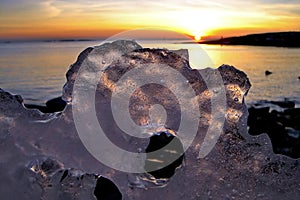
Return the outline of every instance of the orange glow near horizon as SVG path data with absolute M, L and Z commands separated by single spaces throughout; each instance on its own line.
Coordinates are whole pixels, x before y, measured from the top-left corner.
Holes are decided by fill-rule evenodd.
M 300 18 L 300 12 L 295 12 L 296 7 L 300 9 L 300 3 L 277 3 L 280 1 L 272 0 L 267 4 L 262 0 L 255 0 L 255 2 L 243 2 L 235 0 L 228 0 L 225 4 L 223 0 L 211 1 L 204 1 L 200 0 L 188 1 L 169 1 L 165 0 L 158 3 L 148 0 L 132 1 L 126 0 L 98 1 L 94 0 L 84 3 L 78 0 L 43 0 L 38 3 L 34 0 L 29 0 L 25 1 L 19 0 L 2 0 L 0 3 L 0 39 L 31 39 L 54 38 L 101 38 L 110 36 L 116 34 L 125 30 L 138 29 L 150 27 L 172 30 L 192 36 L 197 40 L 213 35 L 218 36 L 230 36 L 261 32 L 292 31 L 300 30 L 299 20 Z

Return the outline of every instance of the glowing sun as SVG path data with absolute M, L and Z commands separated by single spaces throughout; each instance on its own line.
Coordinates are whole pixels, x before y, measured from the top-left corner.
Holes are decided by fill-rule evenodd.
M 194 36 L 194 38 L 196 41 L 200 41 L 201 39 L 201 35 L 198 34 Z

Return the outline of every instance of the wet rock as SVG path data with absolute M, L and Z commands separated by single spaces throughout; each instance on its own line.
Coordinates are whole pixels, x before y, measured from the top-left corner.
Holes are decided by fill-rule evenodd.
M 122 200 L 122 194 L 114 183 L 108 179 L 103 177 L 99 177 L 97 180 L 96 186 L 94 192 L 94 194 L 97 198 L 97 200 Z
M 271 104 L 274 104 L 279 106 L 283 108 L 294 108 L 295 106 L 295 102 L 286 100 L 284 101 L 270 101 Z
M 268 119 L 267 117 L 269 113 L 269 107 L 261 108 L 256 108 L 252 107 L 248 109 L 249 115 L 248 120 L 249 132 L 250 134 L 254 134 L 258 135 L 264 133 L 266 129 Z
M 167 49 L 144 49 L 134 41 L 118 41 L 87 49 L 81 53 L 76 63 L 71 66 L 67 74 L 67 82 L 64 87 L 62 99 L 69 103 L 61 113 L 44 114 L 35 109 L 24 108 L 21 98 L 0 90 L 0 124 L 0 129 L 4 136 L 0 143 L 0 193 L 2 199 L 96 199 L 104 195 L 116 195 L 125 199 L 222 199 L 226 198 L 251 199 L 263 198 L 268 199 L 297 199 L 300 195 L 299 183 L 300 169 L 297 159 L 274 154 L 271 142 L 267 135 L 252 136 L 247 133 L 247 108 L 244 102 L 244 98 L 251 86 L 246 74 L 231 66 L 223 65 L 216 69 L 195 70 L 189 66 L 188 57 Z M 196 123 L 189 123 L 189 128 L 196 124 L 196 135 L 191 144 L 185 151 L 183 165 L 175 170 L 170 179 L 164 181 L 151 177 L 148 172 L 138 173 L 129 173 L 114 169 L 99 161 L 89 153 L 79 136 L 80 131 L 76 128 L 74 110 L 78 109 L 85 114 L 90 114 L 91 108 L 95 108 L 95 115 L 107 138 L 115 145 L 130 152 L 144 153 L 152 137 L 138 138 L 130 135 L 120 129 L 115 121 L 111 100 L 118 86 L 121 91 L 127 91 L 128 87 L 138 83 L 137 76 L 130 76 L 127 81 L 120 83 L 121 78 L 134 69 L 144 69 L 146 73 L 149 66 L 154 66 L 148 74 L 153 74 L 171 68 L 185 77 L 186 82 L 180 82 L 178 77 L 174 78 L 174 74 L 167 73 L 158 80 L 162 84 L 147 84 L 133 91 L 126 105 L 134 124 L 140 125 L 140 134 L 146 133 L 151 136 L 161 132 L 172 131 L 183 145 L 185 141 L 180 134 L 180 126 L 182 118 L 189 122 L 196 119 Z M 97 80 L 95 99 L 95 104 L 91 105 L 84 101 L 79 107 L 75 106 L 78 100 L 72 96 L 79 77 L 83 79 L 78 86 L 92 86 L 91 81 Z M 111 152 L 103 150 L 99 154 L 108 156 L 114 164 L 124 167 L 131 164 L 125 157 L 116 157 Z M 93 131 L 92 120 L 87 120 L 82 122 L 87 128 L 84 132 L 85 136 L 94 133 L 98 135 L 99 131 Z M 273 118 L 279 114 L 262 110 L 257 111 Z M 295 138 L 296 127 L 287 130 L 288 134 Z M 189 108 L 195 106 L 199 108 L 201 115 L 197 115 Z M 95 146 L 100 149 L 107 144 L 100 141 Z M 187 92 L 189 85 L 194 89 L 193 95 Z M 171 81 L 170 87 L 164 87 L 163 82 Z M 113 188 L 116 191 L 115 185 L 120 192 L 106 192 Z M 292 111 L 286 111 L 292 116 L 298 116 Z M 106 191 L 100 191 L 103 184 Z M 162 106 L 152 110 L 158 104 Z M 176 89 L 180 90 L 179 94 L 175 93 Z M 122 95 L 119 100 L 125 100 Z M 98 179 L 104 177 L 110 180 Z
M 24 104 L 25 107 L 29 109 L 36 109 L 44 113 L 51 113 L 52 112 L 48 107 L 40 105 L 30 104 Z
M 37 109 L 42 112 L 45 113 L 51 113 L 58 112 L 62 111 L 65 107 L 66 106 L 66 102 L 61 98 L 63 97 L 58 97 L 53 99 L 52 99 L 46 102 L 46 106 L 30 104 L 24 104 L 25 107 L 29 109 Z
M 53 99 L 52 99 L 46 102 L 46 105 L 48 109 L 52 112 L 57 112 L 61 111 L 65 108 L 66 104 L 66 102 L 61 98 L 63 97 L 58 97 Z
M 267 70 L 266 69 L 265 74 L 267 76 L 272 74 L 272 72 L 268 70 Z
M 281 154 L 289 156 L 293 158 L 300 158 L 300 147 L 299 149 L 300 141 L 299 135 L 300 131 L 299 121 L 300 119 L 300 108 L 295 108 L 295 103 L 291 101 L 263 101 L 265 102 L 260 102 L 249 108 L 249 115 L 248 119 L 249 133 L 253 135 L 259 135 L 263 133 L 267 133 L 270 138 L 272 142 L 273 149 L 275 153 Z M 274 106 L 280 106 L 279 112 L 277 109 L 271 110 Z

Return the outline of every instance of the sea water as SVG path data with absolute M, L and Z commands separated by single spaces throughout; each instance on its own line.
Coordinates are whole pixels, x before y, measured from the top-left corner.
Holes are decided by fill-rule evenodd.
M 300 48 L 259 47 L 257 46 L 230 46 L 189 44 L 182 41 L 166 40 L 162 41 L 146 40 L 148 41 L 138 41 L 143 47 L 177 49 L 188 49 L 189 53 L 195 68 L 217 67 L 223 64 L 227 64 L 232 65 L 246 73 L 251 81 L 252 86 L 246 99 L 248 103 L 260 100 L 281 100 L 288 99 L 296 101 L 299 105 L 300 99 Z M 70 65 L 75 62 L 77 57 L 81 51 L 90 46 L 100 45 L 102 41 L 54 41 L 50 42 L 22 42 L 0 43 L 0 88 L 8 91 L 14 94 L 20 94 L 26 103 L 43 105 L 47 100 L 61 95 L 62 88 L 66 80 L 65 75 Z M 206 62 L 203 60 L 198 63 L 192 59 L 199 57 L 199 48 L 208 55 L 211 62 Z M 264 75 L 267 69 L 273 73 L 268 76 Z

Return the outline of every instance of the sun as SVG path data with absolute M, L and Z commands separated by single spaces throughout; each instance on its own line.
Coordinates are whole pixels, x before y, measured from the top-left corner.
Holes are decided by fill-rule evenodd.
M 201 35 L 200 34 L 196 34 L 194 37 L 194 38 L 196 41 L 200 41 L 201 39 Z

